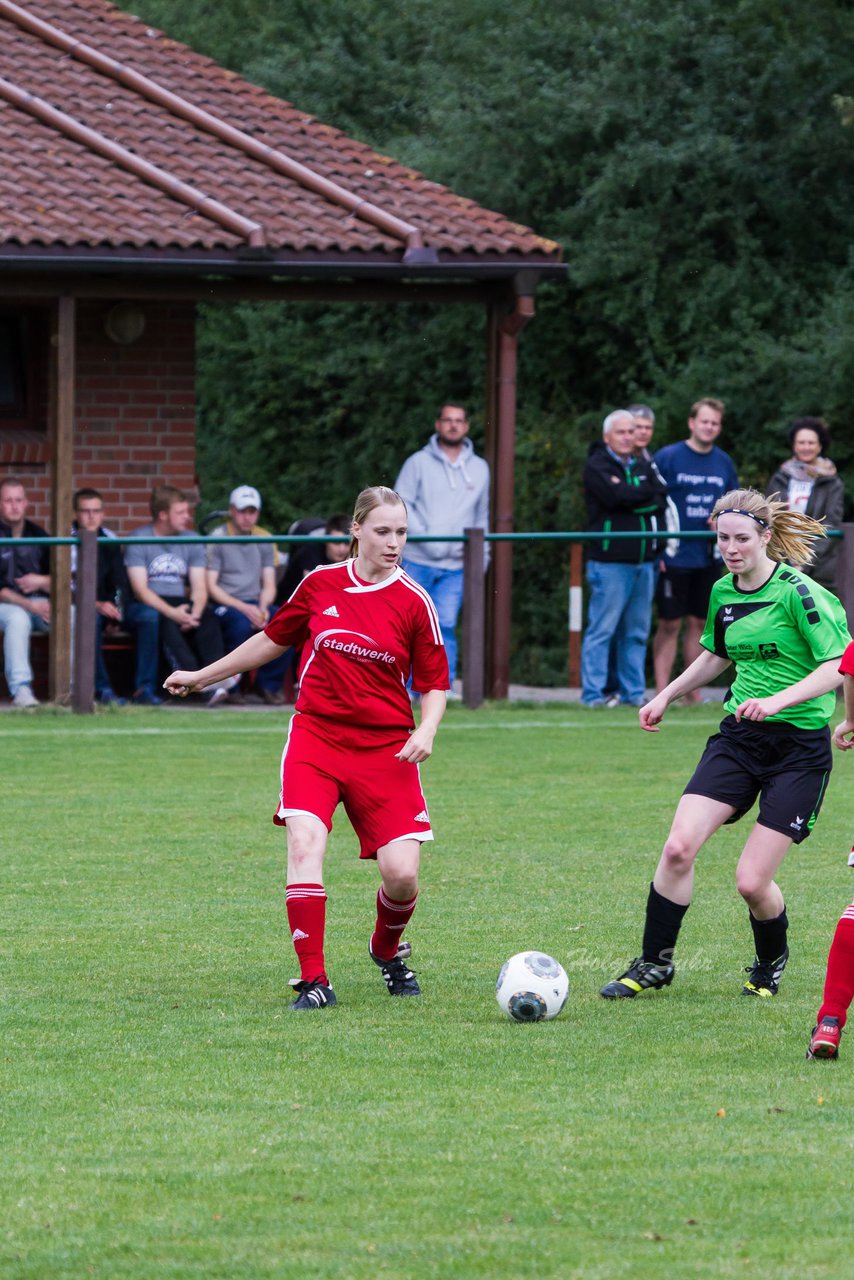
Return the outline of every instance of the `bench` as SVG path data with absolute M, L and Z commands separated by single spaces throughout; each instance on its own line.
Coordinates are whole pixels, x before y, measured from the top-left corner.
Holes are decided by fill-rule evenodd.
M 135 672 L 134 641 L 131 634 L 120 629 L 106 628 L 102 640 L 102 650 L 112 690 L 121 697 L 130 698 L 134 691 Z M 33 672 L 33 692 L 40 701 L 47 701 L 49 697 L 49 654 L 50 634 L 43 632 L 33 632 L 30 641 L 30 655 Z M 286 704 L 292 704 L 295 699 L 293 674 L 290 667 L 284 676 L 283 691 Z M 3 675 L 3 634 L 0 632 L 0 696 L 10 697 Z M 252 692 L 255 672 L 248 672 L 242 677 L 241 686 L 244 692 Z
M 102 646 L 106 667 L 113 689 L 119 696 L 130 697 L 134 690 L 134 649 L 133 638 L 129 633 L 119 630 L 104 633 Z M 43 632 L 32 632 L 30 639 L 30 658 L 33 671 L 33 692 L 41 702 L 49 699 L 49 654 L 50 634 Z M 6 698 L 10 697 L 3 673 L 3 634 L 0 632 L 0 689 Z

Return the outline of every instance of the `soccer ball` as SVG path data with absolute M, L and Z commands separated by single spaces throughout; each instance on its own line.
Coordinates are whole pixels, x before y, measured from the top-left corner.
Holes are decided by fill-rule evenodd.
M 538 951 L 528 951 L 513 955 L 502 967 L 496 982 L 496 995 L 500 1008 L 511 1018 L 522 1023 L 552 1019 L 561 1012 L 569 994 L 569 982 L 565 970 L 553 957 Z

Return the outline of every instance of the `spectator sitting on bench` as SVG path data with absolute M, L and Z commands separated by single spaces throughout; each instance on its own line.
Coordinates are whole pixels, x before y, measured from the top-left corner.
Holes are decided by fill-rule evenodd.
M 273 542 L 210 543 L 207 547 L 207 585 L 216 616 L 221 626 L 225 650 L 229 652 L 266 626 L 272 613 L 272 605 L 276 592 L 276 574 Z M 211 531 L 212 536 L 229 537 L 259 535 L 257 522 L 261 506 L 261 496 L 253 486 L 243 485 L 234 489 L 229 498 L 229 520 Z M 282 688 L 287 662 L 284 654 L 259 668 L 256 675 L 256 688 L 265 703 L 281 706 L 285 701 Z M 231 702 L 243 700 L 234 692 L 230 697 Z
M 279 607 L 288 600 L 304 577 L 314 569 L 324 564 L 341 562 L 347 559 L 349 554 L 349 542 L 324 542 L 323 535 L 350 535 L 351 518 L 346 514 L 338 513 L 329 517 L 322 528 L 311 531 L 312 538 L 317 541 L 301 543 L 290 556 L 276 594 L 275 605 Z
M 188 543 L 186 547 L 174 542 L 155 542 L 130 544 L 126 546 L 125 562 L 134 599 L 129 602 L 126 617 L 131 626 L 137 627 L 147 620 L 158 619 L 161 644 L 171 669 L 192 669 L 215 662 L 224 655 L 222 635 L 217 619 L 208 604 L 205 549 L 203 543 Z M 190 509 L 187 497 L 179 488 L 166 484 L 154 488 L 151 495 L 152 523 L 134 531 L 133 537 L 172 538 L 189 537 Z M 157 694 L 159 653 L 138 642 L 136 660 L 136 688 L 132 701 L 145 705 L 159 705 L 163 699 Z M 216 705 L 228 696 L 225 684 L 205 690 L 209 707 Z
M 102 649 L 104 627 L 112 624 L 118 627 L 126 626 L 136 632 L 136 643 L 143 647 L 147 645 L 157 652 L 159 630 L 157 618 L 141 617 L 134 625 L 123 616 L 132 595 L 127 575 L 121 546 L 114 533 L 103 525 L 104 509 L 102 494 L 95 488 L 81 488 L 73 495 L 74 521 L 71 530 L 76 533 L 80 530 L 96 533 L 98 538 L 96 597 L 95 688 L 96 699 L 101 703 L 123 705 L 126 700 L 115 695 L 107 670 Z M 77 546 L 72 548 L 72 592 L 76 590 Z
M 14 706 L 22 708 L 36 707 L 39 703 L 32 690 L 33 674 L 30 659 L 30 638 L 32 631 L 48 631 L 50 623 L 50 549 L 45 545 L 0 546 L 0 629 L 4 634 L 4 674 Z M 0 538 L 48 537 L 46 530 L 26 518 L 28 502 L 23 481 L 9 475 L 0 482 Z

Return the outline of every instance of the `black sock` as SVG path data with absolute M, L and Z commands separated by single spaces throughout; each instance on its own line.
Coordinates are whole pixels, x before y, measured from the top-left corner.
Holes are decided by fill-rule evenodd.
M 646 910 L 646 916 L 642 948 L 643 960 L 657 965 L 670 963 L 672 958 L 681 925 L 688 906 L 676 903 L 662 896 L 651 883 Z
M 773 961 L 779 959 L 786 950 L 788 921 L 785 908 L 778 917 L 766 920 L 757 920 L 750 911 L 750 921 L 754 937 L 756 956 L 759 961 Z

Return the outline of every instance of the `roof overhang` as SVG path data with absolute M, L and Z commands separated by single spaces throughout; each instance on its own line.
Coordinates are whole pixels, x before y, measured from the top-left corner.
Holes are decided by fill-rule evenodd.
M 457 282 L 467 280 L 513 280 L 523 274 L 534 290 L 541 279 L 566 280 L 568 266 L 547 256 L 438 254 L 439 261 L 414 267 L 395 255 L 355 253 L 319 253 L 241 250 L 236 253 L 177 250 L 91 247 L 55 248 L 40 246 L 20 246 L 11 251 L 8 246 L 0 246 L 0 274 L 79 273 L 120 273 L 124 275 L 204 277 L 209 275 L 255 279 L 370 279 L 401 282 Z

